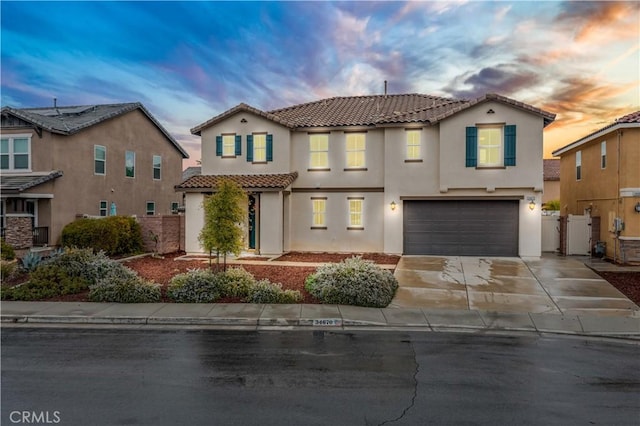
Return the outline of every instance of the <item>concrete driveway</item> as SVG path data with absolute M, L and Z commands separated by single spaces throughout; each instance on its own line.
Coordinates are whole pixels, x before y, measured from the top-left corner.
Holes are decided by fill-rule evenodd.
M 583 314 L 640 317 L 640 308 L 589 268 L 578 258 L 545 255 L 538 260 L 525 260 L 517 258 L 439 256 L 403 256 L 396 267 L 395 274 L 400 286 L 390 307 L 414 308 L 466 309 L 484 311 L 571 314 Z

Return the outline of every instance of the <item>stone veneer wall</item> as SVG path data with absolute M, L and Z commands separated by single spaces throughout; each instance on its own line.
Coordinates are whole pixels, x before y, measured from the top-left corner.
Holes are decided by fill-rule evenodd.
M 155 216 L 148 216 L 138 217 L 138 221 L 141 227 L 142 234 L 145 250 L 151 252 L 157 251 L 158 254 L 163 254 L 176 252 L 184 249 L 184 215 L 159 215 Z M 154 239 L 157 236 L 157 245 Z
M 622 263 L 640 263 L 640 240 L 631 240 L 621 239 L 619 240 L 621 252 L 621 257 Z
M 16 249 L 23 249 L 32 247 L 33 243 L 32 224 L 32 218 L 29 216 L 15 216 L 7 215 L 6 220 L 5 241 Z

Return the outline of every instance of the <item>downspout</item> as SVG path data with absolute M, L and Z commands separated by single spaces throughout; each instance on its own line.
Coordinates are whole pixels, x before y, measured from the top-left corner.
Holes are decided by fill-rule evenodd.
M 621 159 L 621 131 L 619 128 L 617 131 L 617 167 L 616 190 L 616 218 L 620 218 L 620 171 L 621 167 L 620 163 Z M 614 264 L 617 263 L 617 248 L 620 242 L 619 237 L 620 231 L 616 230 L 615 232 L 614 249 Z

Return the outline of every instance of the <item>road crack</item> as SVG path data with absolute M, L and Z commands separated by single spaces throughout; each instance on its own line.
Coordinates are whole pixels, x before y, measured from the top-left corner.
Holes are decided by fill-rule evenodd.
M 386 420 L 378 424 L 377 426 L 381 426 L 390 424 L 396 422 L 400 420 L 414 407 L 417 396 L 418 388 L 418 381 L 417 377 L 419 373 L 420 369 L 419 364 L 417 360 L 417 355 L 413 345 L 409 340 L 409 344 L 412 351 L 415 368 L 413 376 L 413 394 L 410 402 L 408 406 L 404 408 L 404 409 L 400 415 L 394 419 Z

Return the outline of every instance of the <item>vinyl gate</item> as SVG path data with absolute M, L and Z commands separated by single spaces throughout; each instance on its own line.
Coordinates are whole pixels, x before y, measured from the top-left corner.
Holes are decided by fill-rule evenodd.
M 567 234 L 566 245 L 566 255 L 590 255 L 590 234 L 591 236 L 590 227 L 591 225 L 590 220 L 590 216 L 586 215 L 568 215 L 567 220 L 567 225 L 566 230 Z
M 560 227 L 559 216 L 542 216 L 542 252 L 557 252 L 560 248 Z

